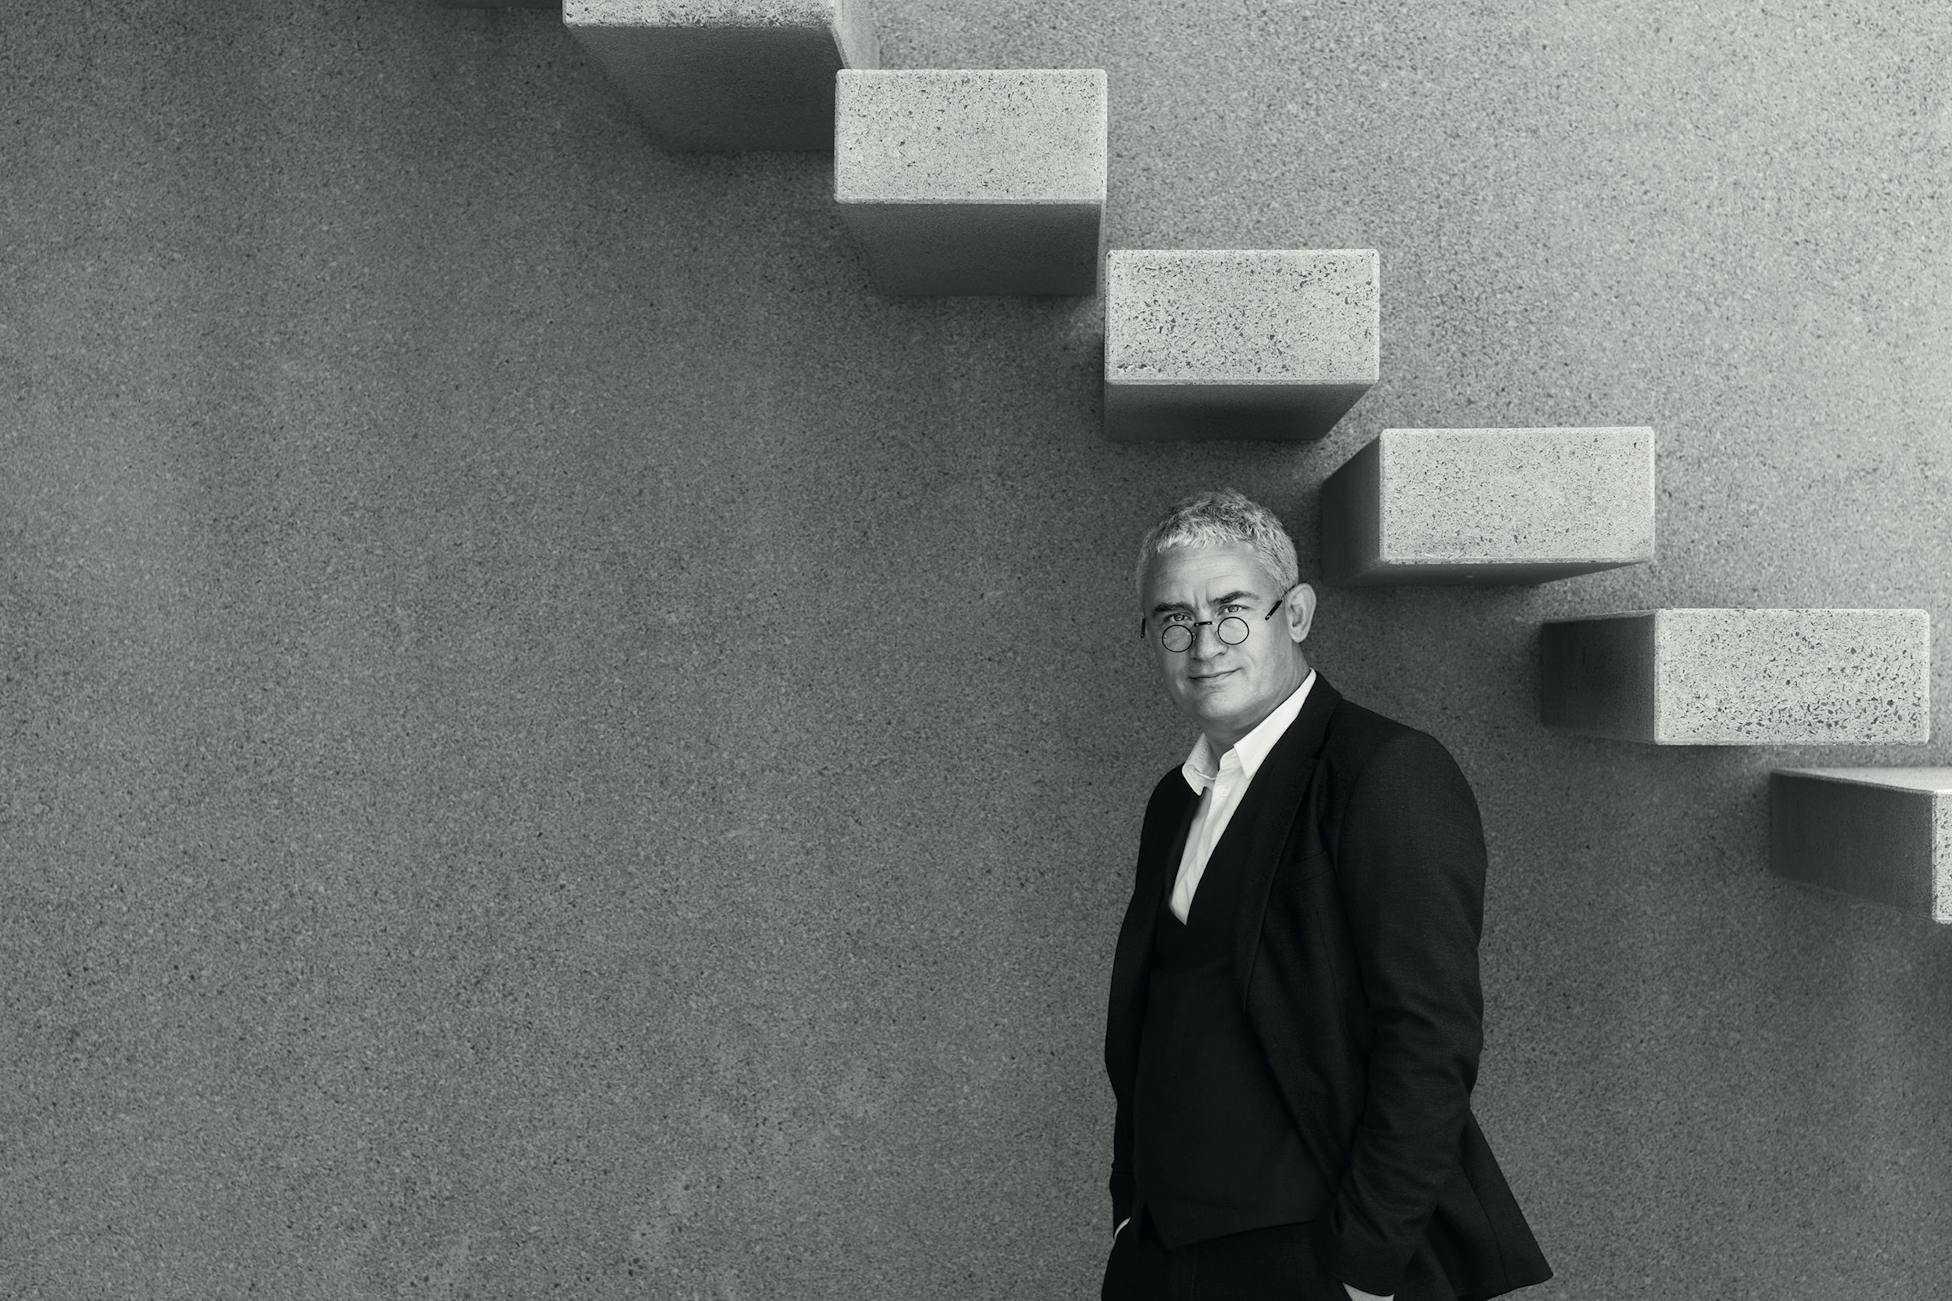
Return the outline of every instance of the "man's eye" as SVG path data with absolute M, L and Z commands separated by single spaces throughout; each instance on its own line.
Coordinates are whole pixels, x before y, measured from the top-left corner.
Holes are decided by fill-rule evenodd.
M 1189 613 L 1180 612 L 1165 615 L 1163 621 L 1167 625 L 1190 623 L 1192 618 Z

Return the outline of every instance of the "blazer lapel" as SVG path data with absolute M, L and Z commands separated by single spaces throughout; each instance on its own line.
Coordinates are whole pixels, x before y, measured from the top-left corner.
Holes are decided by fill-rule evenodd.
M 1233 949 L 1233 976 L 1243 1007 L 1246 1002 L 1250 976 L 1257 956 L 1268 899 L 1276 871 L 1289 855 L 1288 846 L 1303 809 L 1303 798 L 1316 767 L 1329 719 L 1341 697 L 1318 671 L 1301 710 L 1259 768 L 1243 800 L 1214 849 L 1206 873 L 1237 872 L 1240 884 Z
M 1112 975 L 1107 1050 L 1114 1083 L 1130 1079 L 1136 1070 L 1140 1023 L 1144 1014 L 1144 977 L 1153 944 L 1161 896 L 1173 879 L 1199 800 L 1176 771 L 1168 779 L 1167 793 L 1149 809 L 1142 835 L 1133 893 L 1116 944 Z

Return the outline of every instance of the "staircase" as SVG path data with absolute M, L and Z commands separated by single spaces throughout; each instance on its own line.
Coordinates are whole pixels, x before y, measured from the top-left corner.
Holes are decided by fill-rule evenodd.
M 1323 438 L 1377 381 L 1380 368 L 1379 262 L 1375 250 L 1103 249 L 1108 127 L 1106 74 L 1099 70 L 882 70 L 866 0 L 560 0 L 564 25 L 633 106 L 658 144 L 676 150 L 833 150 L 836 203 L 877 288 L 891 295 L 1092 295 L 1104 277 L 1104 434 L 1114 441 Z M 1913 745 L 1929 740 L 1930 619 L 1924 609 L 1675 609 L 1599 613 L 1542 623 L 1541 721 L 1568 731 L 1652 745 Z M 1324 581 L 1350 585 L 1509 584 L 1553 581 L 1655 559 L 1655 433 L 1648 427 L 1386 429 L 1323 482 L 1321 516 Z M 1789 769 L 1771 773 L 1771 869 L 1788 878 L 1952 921 L 1952 768 Z M 451 7 L 558 9 L 555 0 L 440 0 Z

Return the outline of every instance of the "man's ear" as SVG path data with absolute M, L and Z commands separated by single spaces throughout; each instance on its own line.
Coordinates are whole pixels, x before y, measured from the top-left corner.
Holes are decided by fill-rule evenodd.
M 1317 594 L 1309 583 L 1301 583 L 1292 590 L 1284 600 L 1285 619 L 1289 635 L 1293 642 L 1300 643 L 1309 635 L 1317 605 Z

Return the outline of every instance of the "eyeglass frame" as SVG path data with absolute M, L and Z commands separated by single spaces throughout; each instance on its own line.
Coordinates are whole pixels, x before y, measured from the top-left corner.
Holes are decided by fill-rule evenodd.
M 1245 643 L 1251 634 L 1251 624 L 1240 615 L 1228 615 L 1219 619 L 1165 625 L 1161 632 L 1160 647 L 1168 653 L 1181 654 L 1189 652 L 1198 638 L 1198 628 L 1214 625 L 1216 639 L 1224 646 L 1237 646 Z M 1186 645 L 1176 649 L 1165 645 L 1165 628 L 1184 627 L 1190 631 Z M 1239 621 L 1248 631 L 1237 641 L 1228 642 L 1220 633 L 1219 626 L 1229 621 Z M 1296 582 L 1287 589 L 1262 618 L 1263 623 L 1269 621 L 1285 604 L 1287 598 L 1300 583 Z M 1141 615 L 1140 639 L 1145 640 L 1147 636 L 1149 616 Z

